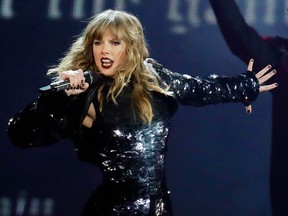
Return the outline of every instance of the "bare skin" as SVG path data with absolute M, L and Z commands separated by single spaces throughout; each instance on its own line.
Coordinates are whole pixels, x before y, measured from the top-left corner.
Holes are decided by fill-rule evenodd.
M 256 78 L 257 78 L 260 84 L 260 87 L 259 92 L 262 92 L 269 91 L 277 87 L 278 85 L 278 83 L 274 83 L 267 85 L 261 85 L 264 83 L 270 79 L 270 78 L 276 74 L 276 70 L 275 69 L 271 71 L 268 74 L 267 72 L 271 69 L 271 65 L 268 65 L 256 74 Z M 253 68 L 254 59 L 251 59 L 248 64 L 247 71 L 248 71 L 252 72 Z M 245 106 L 245 109 L 247 113 L 251 113 L 252 111 L 252 105 L 248 105 L 250 106 Z

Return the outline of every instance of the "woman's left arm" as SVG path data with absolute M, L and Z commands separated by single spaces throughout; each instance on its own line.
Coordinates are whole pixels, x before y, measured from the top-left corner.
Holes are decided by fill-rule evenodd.
M 153 63 L 153 59 L 151 62 L 154 68 L 159 75 L 161 80 L 169 86 L 169 90 L 172 91 L 177 100 L 182 104 L 198 106 L 221 103 L 234 102 L 239 102 L 244 104 L 247 106 L 257 98 L 259 92 L 268 91 L 278 86 L 276 83 L 268 85 L 262 85 L 275 74 L 275 70 L 271 70 L 270 64 L 254 75 L 252 72 L 253 60 L 249 61 L 247 72 L 242 73 L 236 77 L 230 77 L 215 75 L 211 75 L 205 78 L 196 76 L 184 75 L 178 73 L 172 72 L 156 62 Z

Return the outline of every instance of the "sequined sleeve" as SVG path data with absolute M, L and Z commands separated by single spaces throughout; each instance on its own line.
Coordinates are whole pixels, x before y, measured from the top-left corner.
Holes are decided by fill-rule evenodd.
M 63 92 L 59 92 L 59 93 L 51 95 L 42 95 L 36 100 L 30 103 L 21 111 L 12 117 L 8 122 L 7 130 L 8 136 L 12 144 L 16 145 L 20 147 L 27 147 L 49 145 L 56 142 L 61 140 L 68 135 L 69 131 L 71 131 L 73 126 L 77 123 L 69 121 L 69 114 L 71 114 L 72 110 L 76 111 L 75 110 L 76 101 L 69 99 Z M 77 119 L 75 115 L 72 119 Z
M 253 74 L 249 72 L 245 72 L 236 77 L 228 77 L 216 75 L 210 75 L 204 78 L 197 76 L 184 75 L 171 71 L 159 64 L 153 59 L 149 59 L 148 61 L 152 66 L 162 81 L 169 86 L 169 90 L 173 92 L 174 95 L 179 102 L 183 104 L 199 106 L 203 105 L 212 104 L 231 102 L 240 102 L 247 105 L 256 99 L 259 93 L 259 88 L 260 86 L 257 78 Z

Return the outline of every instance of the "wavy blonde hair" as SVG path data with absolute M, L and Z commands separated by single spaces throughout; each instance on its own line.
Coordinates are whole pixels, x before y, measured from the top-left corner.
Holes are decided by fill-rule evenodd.
M 106 10 L 91 18 L 91 19 L 87 26 L 70 48 L 64 58 L 60 59 L 59 65 L 48 70 L 48 74 L 52 74 L 62 72 L 66 70 L 76 70 L 81 68 L 84 71 L 99 71 L 94 61 L 93 54 L 93 43 L 95 39 L 101 40 L 105 32 L 108 31 L 118 39 L 124 41 L 126 45 L 126 58 L 113 77 L 113 82 L 106 96 L 103 93 L 104 83 L 99 87 L 98 98 L 100 105 L 100 111 L 102 110 L 104 100 L 111 100 L 117 104 L 117 98 L 128 81 L 132 82 L 133 88 L 131 98 L 131 105 L 134 112 L 137 112 L 144 123 L 151 123 L 153 116 L 153 112 L 151 102 L 151 92 L 154 91 L 166 94 L 167 90 L 159 86 L 157 75 L 150 70 L 145 66 L 144 61 L 149 55 L 149 53 L 144 35 L 143 28 L 138 18 L 131 14 L 122 11 Z

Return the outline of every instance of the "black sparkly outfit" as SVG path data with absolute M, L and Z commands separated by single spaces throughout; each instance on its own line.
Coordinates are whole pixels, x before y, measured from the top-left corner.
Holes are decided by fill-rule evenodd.
M 38 146 L 52 144 L 66 137 L 71 138 L 74 142 L 76 151 L 80 160 L 97 165 L 103 172 L 103 183 L 91 197 L 88 201 L 82 215 L 87 216 L 93 215 L 102 216 L 173 216 L 168 190 L 165 181 L 165 156 L 170 120 L 177 108 L 177 101 L 183 104 L 198 106 L 226 102 L 240 102 L 247 104 L 255 100 L 259 92 L 259 83 L 255 76 L 249 72 L 244 73 L 235 78 L 212 75 L 206 78 L 194 77 L 171 72 L 152 59 L 146 59 L 146 66 L 158 77 L 160 82 L 168 85 L 170 91 L 174 93 L 174 97 L 152 92 L 152 104 L 154 116 L 151 125 L 143 124 L 137 115 L 134 115 L 130 103 L 131 93 L 133 80 L 126 85 L 117 99 L 117 104 L 110 102 L 105 103 L 100 113 L 98 109 L 98 102 L 95 96 L 99 83 L 93 83 L 86 92 L 76 96 L 68 97 L 62 92 L 40 96 L 36 101 L 28 104 L 24 110 L 11 118 L 8 124 L 8 133 L 12 143 L 21 147 Z M 82 122 L 91 103 L 96 107 L 97 117 L 91 128 L 82 127 Z M 99 81 L 109 83 L 109 80 L 104 78 Z

